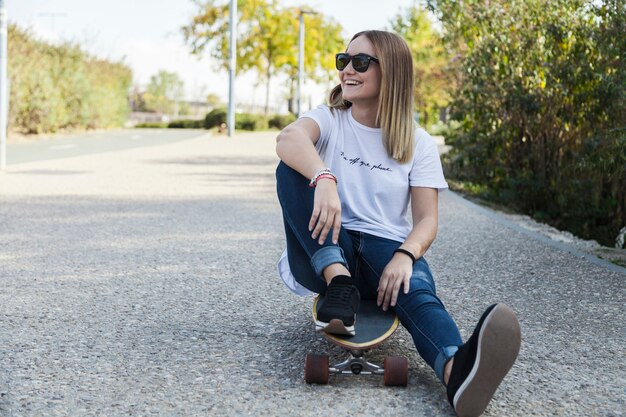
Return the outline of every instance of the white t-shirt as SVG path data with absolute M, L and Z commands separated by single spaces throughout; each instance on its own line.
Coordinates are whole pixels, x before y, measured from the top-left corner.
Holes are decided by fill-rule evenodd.
M 321 133 L 316 148 L 326 164 L 338 178 L 338 191 L 342 206 L 342 226 L 349 230 L 359 231 L 401 242 L 405 240 L 412 227 L 407 216 L 410 198 L 410 187 L 427 187 L 442 190 L 448 187 L 444 177 L 435 140 L 420 127 L 416 130 L 413 160 L 409 163 L 401 164 L 388 156 L 383 144 L 381 129 L 364 126 L 354 119 L 350 108 L 344 111 L 331 109 L 326 106 L 321 106 L 302 115 L 313 120 L 319 125 Z
M 351 109 L 343 110 L 332 110 L 326 106 L 320 106 L 300 116 L 313 119 L 319 126 L 321 134 L 315 147 L 325 163 L 338 178 L 338 192 L 342 207 L 342 227 L 350 230 L 359 231 L 401 242 L 405 240 L 411 230 L 411 224 L 408 218 L 408 211 L 410 199 L 410 187 L 423 187 L 434 188 L 442 191 L 448 187 L 444 177 L 436 142 L 426 131 L 420 128 L 416 129 L 414 154 L 411 162 L 401 164 L 388 156 L 383 144 L 381 129 L 368 127 L 361 124 L 352 117 Z M 288 287 L 297 294 L 297 284 L 293 281 L 284 252 L 279 265 L 279 270 Z

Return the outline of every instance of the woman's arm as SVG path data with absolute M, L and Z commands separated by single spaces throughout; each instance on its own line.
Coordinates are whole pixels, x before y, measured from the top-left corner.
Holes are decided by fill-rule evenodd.
M 438 228 L 438 190 L 433 188 L 417 187 L 411 187 L 411 205 L 413 222 L 413 226 L 412 230 L 405 241 L 401 246 L 402 249 L 409 250 L 417 259 L 421 258 L 428 249 L 434 240 L 436 236 Z M 403 254 L 396 254 L 397 257 Z
M 409 251 L 417 259 L 421 258 L 435 239 L 438 227 L 438 190 L 433 188 L 417 187 L 411 187 L 411 205 L 413 220 L 413 228 L 400 248 Z M 383 272 L 379 283 L 377 303 L 385 310 L 396 305 L 398 293 L 402 285 L 406 294 L 409 290 L 409 284 L 413 269 L 412 260 L 409 256 L 403 253 L 395 253 Z
M 320 129 L 317 123 L 309 118 L 301 118 L 288 126 L 278 135 L 276 149 L 277 154 L 284 163 L 307 178 L 311 178 L 319 171 L 327 167 L 314 147 L 320 136 Z M 336 183 L 331 179 L 323 178 L 318 181 L 315 190 L 314 205 L 309 225 L 313 240 L 319 238 L 319 244 L 322 245 L 331 229 L 333 230 L 333 243 L 337 244 L 341 222 L 341 206 Z
M 287 165 L 307 178 L 311 178 L 320 170 L 326 167 L 316 150 L 314 145 L 319 140 L 320 134 L 320 129 L 317 123 L 313 119 L 307 118 L 301 118 L 284 128 L 280 133 L 277 138 L 276 152 L 280 159 Z

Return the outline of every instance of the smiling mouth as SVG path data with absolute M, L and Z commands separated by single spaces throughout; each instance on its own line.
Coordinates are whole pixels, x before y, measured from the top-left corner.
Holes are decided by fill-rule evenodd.
M 363 83 L 358 81 L 352 80 L 347 80 L 343 83 L 347 86 L 357 86 L 362 84 Z

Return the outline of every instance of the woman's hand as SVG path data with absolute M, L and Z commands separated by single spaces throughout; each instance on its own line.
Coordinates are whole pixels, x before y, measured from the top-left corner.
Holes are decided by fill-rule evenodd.
M 413 228 L 402 245 L 402 249 L 407 250 L 412 253 L 415 259 L 420 259 L 430 246 L 436 235 L 438 224 L 438 192 L 437 188 L 419 187 L 411 187 L 411 203 L 413 223 Z M 410 280 L 413 270 L 413 259 L 405 254 L 396 252 L 383 271 L 379 283 L 377 302 L 386 311 L 390 305 L 395 307 L 400 289 L 402 286 L 406 295 L 409 291 Z
M 402 286 L 406 295 L 409 291 L 410 280 L 413 270 L 413 264 L 411 258 L 401 253 L 396 253 L 384 269 L 379 282 L 377 302 L 378 306 L 382 306 L 383 311 L 387 311 L 389 306 L 395 307 L 400 289 Z
M 309 231 L 312 231 L 312 239 L 319 239 L 320 246 L 324 243 L 329 232 L 332 227 L 332 233 L 333 243 L 337 245 L 341 222 L 341 204 L 337 190 L 337 185 L 332 179 L 320 179 L 315 189 L 313 210 L 309 225 Z

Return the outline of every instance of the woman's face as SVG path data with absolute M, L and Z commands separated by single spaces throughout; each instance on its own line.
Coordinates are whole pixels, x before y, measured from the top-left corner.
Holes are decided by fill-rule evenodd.
M 381 80 L 381 73 L 379 64 L 371 61 L 366 72 L 359 72 L 355 71 L 351 61 L 339 74 L 341 85 L 343 98 L 348 101 L 354 104 L 368 104 L 377 105 L 380 90 Z M 346 52 L 351 56 L 362 53 L 378 58 L 370 41 L 364 36 L 359 36 L 350 43 Z

